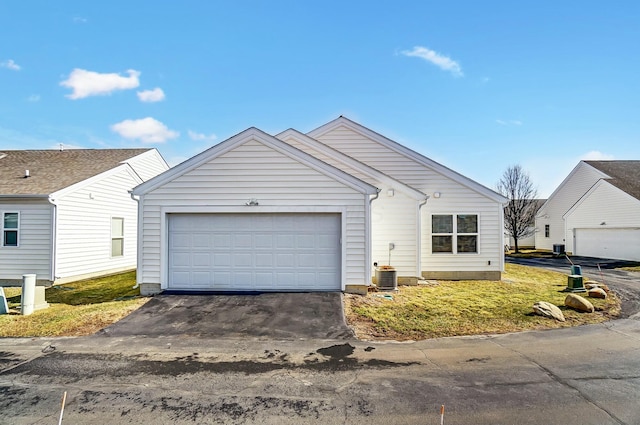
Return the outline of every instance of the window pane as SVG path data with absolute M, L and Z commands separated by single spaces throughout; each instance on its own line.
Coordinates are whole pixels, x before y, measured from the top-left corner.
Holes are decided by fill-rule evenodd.
M 477 253 L 477 236 L 457 236 L 457 253 Z
M 4 216 L 4 228 L 7 229 L 17 229 L 18 227 L 18 213 L 5 213 Z
M 112 242 L 112 251 L 111 255 L 114 257 L 123 255 L 123 240 L 121 239 L 113 239 Z
M 432 236 L 432 252 L 436 253 L 441 252 L 452 253 L 452 236 Z
M 457 215 L 457 233 L 477 233 L 477 215 Z
M 453 219 L 452 215 L 432 215 L 432 233 L 453 233 Z
M 115 237 L 122 237 L 124 236 L 123 229 L 123 223 L 124 219 L 122 218 L 112 218 L 112 238 Z
M 4 246 L 18 246 L 18 232 L 13 230 L 7 231 L 9 230 L 5 230 L 4 233 L 4 240 L 3 242 Z

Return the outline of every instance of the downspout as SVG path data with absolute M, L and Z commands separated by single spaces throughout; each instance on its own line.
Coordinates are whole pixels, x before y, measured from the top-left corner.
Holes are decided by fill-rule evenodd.
M 416 265 L 417 263 L 417 272 L 416 277 L 422 277 L 422 262 L 421 264 L 422 256 L 422 221 L 421 210 L 423 206 L 427 204 L 428 199 L 431 198 L 426 194 L 424 199 L 419 201 L 417 211 L 417 260 Z
M 370 196 L 369 201 L 367 205 L 367 212 L 366 216 L 368 222 L 365 231 L 365 251 L 366 271 L 365 276 L 366 282 L 366 286 L 370 286 L 372 282 L 371 263 L 372 265 L 372 241 L 371 237 L 372 233 L 372 213 L 371 215 L 372 207 L 372 202 L 378 198 L 382 189 L 376 188 L 376 193 Z
M 140 285 L 140 279 L 141 273 L 139 273 L 139 268 L 140 260 L 142 252 L 142 240 L 141 236 L 142 232 L 140 222 L 142 216 L 140 198 L 131 191 L 129 191 L 131 197 L 137 204 L 137 217 L 136 222 L 137 230 L 136 257 L 136 284 L 131 289 L 138 289 Z
M 55 199 L 48 197 L 48 201 L 52 206 L 51 221 L 52 219 L 51 232 L 51 263 L 50 278 L 53 285 L 56 279 L 57 249 L 57 210 L 58 206 Z

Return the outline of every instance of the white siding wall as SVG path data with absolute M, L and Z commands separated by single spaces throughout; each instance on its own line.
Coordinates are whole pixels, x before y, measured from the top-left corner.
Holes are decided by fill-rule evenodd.
M 167 266 L 162 263 L 162 208 L 170 206 L 208 208 L 230 207 L 255 212 L 269 208 L 272 213 L 274 208 L 282 212 L 305 208 L 312 213 L 316 207 L 333 207 L 337 209 L 346 209 L 346 234 L 341 235 L 346 248 L 346 276 L 342 276 L 346 284 L 365 284 L 366 251 L 365 244 L 365 209 L 368 202 L 368 197 L 345 185 L 257 141 L 249 141 L 152 191 L 144 195 L 142 201 L 143 238 L 138 281 L 144 284 L 161 284 L 162 268 Z M 258 199 L 259 207 L 249 207 L 244 204 L 251 198 Z
M 418 206 L 417 201 L 405 195 L 397 189 L 379 181 L 351 167 L 336 159 L 299 142 L 294 136 L 282 139 L 289 144 L 331 165 L 380 189 L 380 195 L 372 204 L 372 263 L 376 262 L 380 265 L 385 265 L 389 263 L 389 243 L 395 243 L 395 248 L 391 253 L 391 264 L 397 271 L 398 276 L 419 276 L 418 266 L 419 258 L 417 250 L 418 246 Z M 394 196 L 388 196 L 388 189 L 394 189 Z
M 602 182 L 589 194 L 566 216 L 567 230 L 568 237 L 567 240 L 567 250 L 572 251 L 574 242 L 573 237 L 575 228 L 595 228 L 599 229 L 640 227 L 640 200 L 636 199 L 606 182 Z M 607 224 L 601 225 L 602 221 Z
M 168 168 L 167 164 L 156 150 L 152 150 L 127 161 L 143 181 L 146 181 L 167 170 Z
M 85 275 L 136 268 L 137 231 L 137 203 L 131 197 L 128 191 L 138 184 L 130 170 L 123 167 L 121 171 L 110 175 L 101 180 L 64 195 L 57 201 L 58 213 L 56 278 L 66 279 Z M 124 255 L 119 257 L 111 257 L 111 217 L 124 217 Z
M 502 205 L 455 181 L 344 126 L 340 126 L 316 138 L 320 141 L 406 184 L 431 196 L 428 202 L 422 209 L 422 271 L 501 271 L 503 262 L 503 233 L 501 217 Z M 479 244 L 477 254 L 431 254 L 431 217 L 433 213 L 452 214 L 479 214 Z M 433 195 L 436 191 L 441 193 L 441 197 L 436 199 Z
M 379 198 L 372 202 L 372 262 L 376 262 L 380 265 L 392 265 L 397 271 L 398 276 L 404 276 L 411 277 L 420 275 L 418 268 L 419 255 L 418 251 L 418 207 L 416 201 L 395 190 L 394 197 L 389 197 L 386 188 L 380 192 Z M 389 253 L 389 243 L 393 243 L 395 247 Z
M 602 176 L 600 172 L 586 163 L 580 162 L 572 172 L 552 195 L 538 212 L 536 220 L 536 228 L 537 228 L 535 245 L 537 249 L 542 249 L 551 250 L 554 244 L 565 244 L 565 251 L 571 251 L 572 241 L 572 234 L 565 231 L 565 224 L 563 216 Z M 549 237 L 545 237 L 545 225 L 549 225 L 550 232 Z
M 52 217 L 53 213 L 53 206 L 47 200 L 14 202 L 7 200 L 0 202 L 0 211 L 7 212 L 20 212 L 19 247 L 0 247 L 0 280 L 21 280 L 23 274 L 36 274 L 38 280 L 51 280 Z

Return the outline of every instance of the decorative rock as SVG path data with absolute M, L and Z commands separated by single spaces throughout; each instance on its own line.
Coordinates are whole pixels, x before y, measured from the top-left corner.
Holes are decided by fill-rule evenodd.
M 594 298 L 598 298 L 605 299 L 607 298 L 607 294 L 605 290 L 599 287 L 595 287 L 588 290 L 588 296 Z
M 548 302 L 542 301 L 538 301 L 533 306 L 533 310 L 535 314 L 545 317 L 554 319 L 563 322 L 566 320 L 561 310 L 555 305 Z
M 594 281 L 589 281 L 584 285 L 587 290 L 594 288 L 599 288 L 603 289 L 606 293 L 609 293 L 610 290 L 607 285 Z
M 594 308 L 593 304 L 586 299 L 578 295 L 574 294 L 568 294 L 565 300 L 565 305 L 578 311 L 593 313 L 595 309 Z

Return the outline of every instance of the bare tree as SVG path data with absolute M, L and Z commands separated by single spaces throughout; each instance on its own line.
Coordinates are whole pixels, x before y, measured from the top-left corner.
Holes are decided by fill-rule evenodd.
M 528 174 L 519 165 L 509 166 L 502 176 L 496 187 L 498 192 L 509 199 L 509 203 L 504 209 L 504 216 L 505 228 L 509 236 L 513 238 L 515 251 L 517 253 L 519 252 L 518 241 L 534 233 L 535 215 L 538 209 L 537 192 L 532 183 Z

